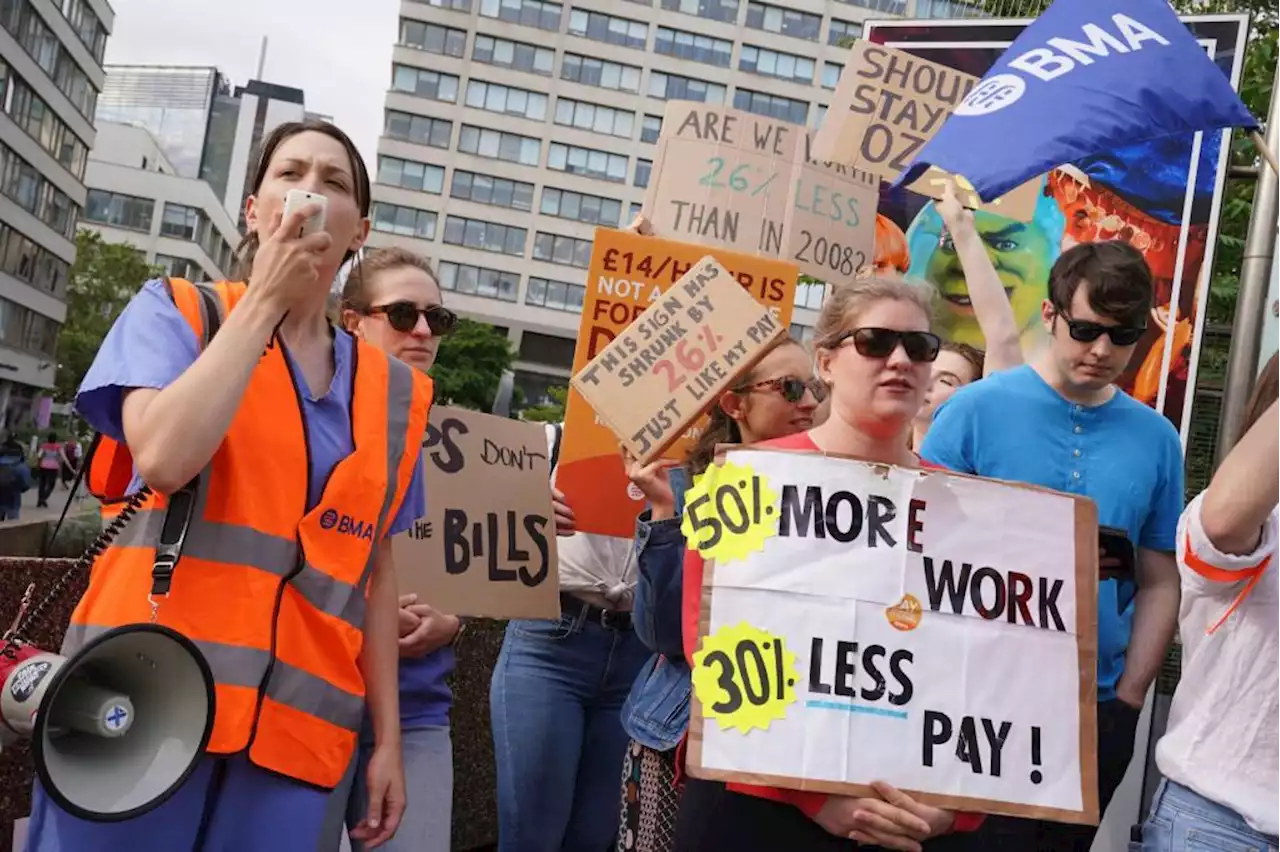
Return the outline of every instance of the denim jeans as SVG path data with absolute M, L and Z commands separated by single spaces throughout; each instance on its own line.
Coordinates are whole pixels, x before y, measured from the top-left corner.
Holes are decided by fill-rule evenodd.
M 559 620 L 517 620 L 510 622 L 492 680 L 490 700 L 496 763 L 500 852 L 605 852 L 617 838 L 618 798 L 622 764 L 628 740 L 619 715 L 633 680 L 650 653 L 630 629 L 610 629 L 586 618 L 586 612 L 567 611 Z
M 1153 802 L 1151 812 L 1142 830 L 1142 841 L 1129 844 L 1132 852 L 1277 852 L 1277 838 L 1264 835 L 1251 828 L 1238 814 L 1176 783 L 1166 780 L 1161 783 Z

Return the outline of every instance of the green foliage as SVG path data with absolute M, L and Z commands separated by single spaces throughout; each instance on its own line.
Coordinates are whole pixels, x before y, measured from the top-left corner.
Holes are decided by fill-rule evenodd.
M 435 398 L 438 403 L 461 407 L 488 413 L 492 408 L 503 373 L 510 368 L 515 359 L 515 352 L 506 336 L 490 325 L 462 318 L 453 333 L 442 340 L 431 374 L 435 383 Z
M 56 351 L 57 371 L 55 380 L 56 398 L 61 401 L 71 400 L 98 351 L 106 334 L 129 300 L 145 281 L 163 274 L 160 268 L 146 263 L 136 249 L 128 245 L 107 243 L 95 231 L 79 230 L 76 239 L 76 259 L 71 271 L 67 295 L 67 318 L 59 334 Z
M 563 422 L 568 393 L 568 386 L 556 386 L 548 389 L 547 393 L 551 398 L 553 402 L 524 408 L 520 414 L 520 418 L 527 421 L 550 423 Z

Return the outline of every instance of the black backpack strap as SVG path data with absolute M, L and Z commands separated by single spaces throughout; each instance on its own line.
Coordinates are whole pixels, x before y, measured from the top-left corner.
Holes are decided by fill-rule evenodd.
M 556 469 L 560 453 L 563 429 L 562 424 L 555 422 L 552 426 L 554 436 L 549 461 L 549 469 L 553 474 Z
M 222 312 L 222 301 L 212 289 L 204 285 L 194 285 L 202 300 L 205 307 L 205 333 L 202 348 L 207 346 L 219 330 L 223 319 Z

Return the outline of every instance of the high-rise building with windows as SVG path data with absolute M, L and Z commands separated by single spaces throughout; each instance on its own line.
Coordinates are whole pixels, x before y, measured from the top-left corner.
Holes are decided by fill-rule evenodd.
M 115 17 L 108 0 L 3 0 L 0 4 L 0 174 L 0 427 L 15 426 L 35 411 L 40 394 L 54 385 L 56 337 L 66 314 L 66 294 L 70 268 L 75 256 L 74 230 L 86 199 L 85 174 L 89 152 L 95 142 L 94 119 L 96 103 L 104 84 L 103 54 Z
M 434 260 L 450 304 L 466 315 L 505 329 L 519 352 L 516 381 L 531 402 L 568 378 L 584 294 L 584 276 L 595 226 L 624 227 L 639 209 L 649 178 L 666 100 L 683 99 L 726 105 L 809 126 L 821 123 L 848 50 L 868 17 L 950 13 L 939 8 L 952 0 L 858 0 L 854 2 L 727 0 L 402 0 L 374 188 L 372 244 L 401 244 Z M 814 321 L 823 293 L 801 287 L 794 331 L 802 335 Z

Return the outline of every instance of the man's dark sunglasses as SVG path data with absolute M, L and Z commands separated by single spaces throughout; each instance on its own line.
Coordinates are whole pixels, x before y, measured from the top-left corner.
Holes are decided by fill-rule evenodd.
M 852 339 L 857 352 L 865 357 L 872 358 L 887 358 L 901 344 L 909 359 L 917 363 L 929 363 L 935 361 L 941 348 L 941 341 L 939 337 L 929 332 L 900 330 L 874 327 L 865 327 L 847 331 L 838 335 L 832 344 L 832 348 L 839 346 L 847 339 Z
M 453 332 L 457 323 L 457 315 L 441 305 L 435 305 L 424 308 L 420 308 L 412 302 L 398 301 L 386 305 L 372 306 L 366 310 L 366 314 L 384 314 L 392 328 L 401 333 L 410 333 L 416 327 L 419 316 L 424 317 L 432 335 L 438 337 L 447 335 Z
M 803 379 L 793 376 L 766 380 L 749 384 L 738 388 L 738 392 L 749 392 L 755 390 L 767 389 L 780 394 L 785 401 L 792 404 L 799 403 L 804 397 L 806 392 L 811 393 L 817 402 L 821 403 L 826 397 L 826 386 L 816 379 Z
M 1108 326 L 1099 323 L 1072 319 L 1059 309 L 1058 315 L 1068 327 L 1069 336 L 1074 340 L 1079 342 L 1092 343 L 1104 334 L 1108 335 L 1115 346 L 1125 347 L 1136 344 L 1146 332 L 1147 328 L 1145 324 L 1132 326 L 1128 325 Z

